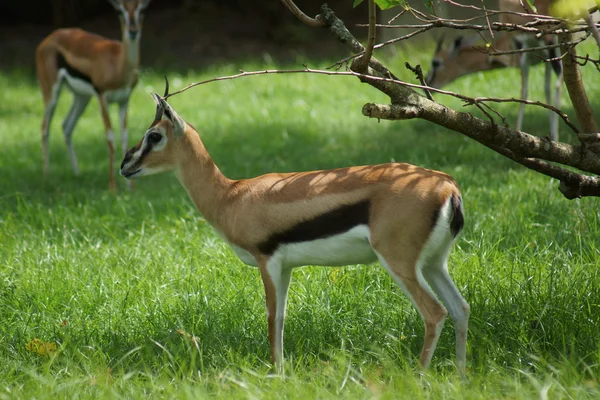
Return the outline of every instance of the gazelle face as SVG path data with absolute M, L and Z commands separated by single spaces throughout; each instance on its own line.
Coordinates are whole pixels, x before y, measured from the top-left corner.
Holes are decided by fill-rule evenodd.
M 138 39 L 141 33 L 144 14 L 146 8 L 151 0 L 108 0 L 119 13 L 122 31 L 127 37 L 131 41 Z
M 462 64 L 464 60 L 461 60 L 461 51 L 464 47 L 462 37 L 457 37 L 450 48 L 444 49 L 442 41 L 439 41 L 433 58 L 431 64 L 431 68 L 426 78 L 427 85 L 434 88 L 440 88 L 465 74 Z
M 185 128 L 185 123 L 166 101 L 162 99 L 155 93 L 153 96 L 157 105 L 157 110 L 155 120 L 145 134 L 141 141 L 127 152 L 121 164 L 120 174 L 129 179 L 133 179 L 142 176 L 155 174 L 161 172 L 176 170 L 177 165 L 176 161 L 178 152 L 180 146 L 185 145 L 183 139 Z
M 172 133 L 173 129 L 169 126 L 170 122 L 166 120 L 162 120 L 149 128 L 144 135 L 141 141 L 127 152 L 122 162 L 120 171 L 121 175 L 129 179 L 133 179 L 141 176 L 154 174 L 165 171 L 173 170 L 175 165 L 172 161 L 176 139 Z

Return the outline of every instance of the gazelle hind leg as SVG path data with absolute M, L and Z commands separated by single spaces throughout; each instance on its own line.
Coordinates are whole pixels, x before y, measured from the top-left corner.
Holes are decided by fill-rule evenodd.
M 545 66 L 544 89 L 546 101 L 546 104 L 557 106 L 555 97 L 553 100 L 552 95 L 551 80 L 553 73 L 552 65 L 550 63 L 546 63 Z M 558 141 L 558 114 L 557 114 L 551 110 L 548 110 L 549 120 L 549 124 L 550 138 L 555 141 Z M 558 92 L 555 96 L 559 96 Z
M 527 100 L 528 96 L 528 89 L 529 67 L 529 62 L 527 58 L 527 53 L 523 53 L 519 59 L 519 63 L 521 74 L 521 100 Z M 521 102 L 520 106 L 517 121 L 517 130 L 521 130 L 524 118 L 525 104 Z
M 109 160 L 109 189 L 112 191 L 116 190 L 116 184 L 114 176 L 114 159 L 115 137 L 112 127 L 108 110 L 108 104 L 105 97 L 102 93 L 99 93 L 98 96 L 100 107 L 101 114 L 103 121 L 105 129 Z
M 447 261 L 449 250 L 449 246 L 447 250 L 440 255 L 429 260 L 423 269 L 423 274 L 427 282 L 430 286 L 440 298 L 448 311 L 455 327 L 456 341 L 456 365 L 460 375 L 464 377 L 466 374 L 466 348 L 470 307 L 456 287 L 447 270 Z
M 276 366 L 278 373 L 283 373 L 283 337 L 287 298 L 291 278 L 292 268 L 285 268 L 277 257 L 271 257 L 259 263 L 261 275 L 265 289 L 268 325 L 268 336 L 270 341 L 272 361 Z
M 376 251 L 379 260 L 417 309 L 424 321 L 425 327 L 425 332 L 423 345 L 419 360 L 422 368 L 424 369 L 428 368 L 442 330 L 447 314 L 446 310 L 427 285 L 416 264 L 403 261 L 399 257 L 395 257 L 385 254 L 381 254 Z
M 76 155 L 73 147 L 72 136 L 74 129 L 80 117 L 89 103 L 91 97 L 75 94 L 73 94 L 73 102 L 68 114 L 63 123 L 63 130 L 65 142 L 68 148 L 70 159 L 75 176 L 80 174 Z
M 41 130 L 42 151 L 43 161 L 43 166 L 44 174 L 48 176 L 49 170 L 49 136 L 50 126 L 61 91 L 63 82 L 60 78 L 52 88 L 50 97 L 45 107 Z

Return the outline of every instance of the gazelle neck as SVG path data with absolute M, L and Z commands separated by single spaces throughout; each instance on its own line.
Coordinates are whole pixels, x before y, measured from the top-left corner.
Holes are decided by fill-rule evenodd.
M 140 31 L 135 39 L 130 38 L 126 29 L 123 29 L 122 34 L 122 51 L 121 66 L 122 70 L 129 70 L 131 71 L 136 70 L 139 65 L 140 57 L 140 45 L 141 33 Z
M 221 217 L 224 215 L 221 212 L 223 201 L 234 181 L 225 177 L 213 161 L 203 144 L 199 136 L 196 132 L 190 132 L 191 134 L 185 134 L 180 145 L 180 160 L 176 170 L 176 175 L 199 211 L 210 224 L 218 229 L 221 227 Z

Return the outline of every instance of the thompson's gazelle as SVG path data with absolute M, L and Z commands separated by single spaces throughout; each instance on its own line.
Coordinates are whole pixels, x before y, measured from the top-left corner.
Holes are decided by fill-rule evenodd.
M 436 88 L 441 88 L 458 78 L 469 74 L 498 68 L 515 67 L 520 69 L 521 75 L 521 99 L 527 100 L 529 91 L 529 77 L 530 67 L 546 60 L 551 60 L 545 62 L 544 89 L 547 104 L 559 107 L 562 88 L 562 66 L 559 49 L 553 48 L 543 51 L 505 54 L 493 56 L 488 55 L 486 51 L 480 35 L 475 34 L 470 38 L 465 40 L 462 36 L 458 37 L 445 49 L 441 39 L 438 43 L 426 81 L 429 86 Z M 538 15 L 550 15 L 551 6 L 554 0 L 535 0 L 536 13 L 526 1 L 522 0 L 498 0 L 501 23 L 519 25 L 534 21 L 534 17 L 528 17 L 527 13 Z M 512 51 L 555 44 L 555 37 L 547 34 L 539 39 L 532 33 L 524 33 L 520 31 L 511 32 L 497 32 L 491 45 L 494 51 Z M 558 140 L 559 132 L 559 115 L 552 111 L 548 110 L 550 136 L 552 140 Z M 524 119 L 525 104 L 521 102 L 517 119 L 516 128 L 521 131 Z M 551 82 L 553 72 L 558 76 L 553 89 Z M 479 43 L 482 46 L 473 46 Z
M 111 40 L 78 28 L 57 29 L 44 39 L 36 49 L 36 70 L 43 97 L 45 108 L 41 130 L 44 174 L 49 173 L 49 153 L 48 144 L 50 125 L 63 85 L 73 94 L 73 102 L 62 126 L 74 174 L 79 175 L 79 168 L 72 142 L 73 130 L 92 97 L 98 98 L 105 131 L 109 157 L 109 187 L 113 190 L 116 186 L 114 175 L 114 155 L 115 139 L 110 120 L 108 104 L 118 102 L 121 134 L 121 143 L 124 154 L 128 147 L 127 118 L 129 98 L 138 80 L 138 71 L 140 55 L 140 41 L 144 12 L 151 0 L 108 0 L 118 13 L 120 18 L 122 35 L 122 42 Z
M 281 369 L 283 358 L 283 335 L 287 296 L 293 268 L 306 265 L 336 266 L 359 263 L 364 264 L 379 260 L 421 314 L 425 324 L 425 335 L 419 362 L 424 369 L 429 365 L 448 312 L 455 325 L 457 368 L 464 376 L 469 307 L 450 277 L 447 268 L 447 260 L 454 240 L 464 224 L 461 193 L 457 183 L 447 174 L 402 163 L 393 163 L 297 173 L 272 173 L 249 179 L 231 180 L 224 176 L 212 160 L 195 128 L 189 124 L 158 94 L 153 94 L 156 105 L 155 118 L 139 143 L 128 151 L 121 165 L 121 175 L 130 179 L 166 171 L 173 171 L 202 215 L 228 243 L 243 262 L 259 268 L 266 293 L 268 332 L 273 362 Z

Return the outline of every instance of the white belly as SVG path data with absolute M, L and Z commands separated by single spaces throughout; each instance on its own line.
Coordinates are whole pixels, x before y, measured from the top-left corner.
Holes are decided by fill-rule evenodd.
M 85 80 L 73 76 L 68 73 L 66 69 L 60 69 L 59 72 L 60 76 L 64 78 L 71 91 L 79 95 L 91 97 L 98 94 L 91 83 Z M 107 103 L 121 103 L 128 99 L 131 93 L 132 89 L 129 85 L 119 89 L 107 91 L 103 93 Z
M 278 247 L 272 257 L 280 259 L 283 267 L 294 267 L 308 265 L 333 266 L 340 266 L 354 264 L 368 264 L 378 259 L 372 248 L 369 241 L 370 234 L 368 227 L 364 225 L 360 225 L 344 233 L 326 238 L 311 241 L 283 244 Z M 231 245 L 232 249 L 245 264 L 257 266 L 256 260 L 246 251 L 234 245 Z
M 66 69 L 59 69 L 59 75 L 64 78 L 71 91 L 79 95 L 87 96 L 89 97 L 98 95 L 97 94 L 92 84 L 87 81 L 73 76 L 68 73 Z
M 121 103 L 125 101 L 130 96 L 131 92 L 131 87 L 125 87 L 123 88 L 114 90 L 106 91 L 105 93 L 105 97 L 108 103 Z

